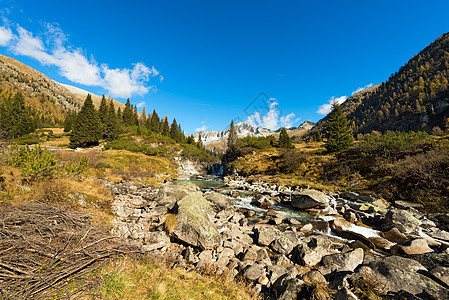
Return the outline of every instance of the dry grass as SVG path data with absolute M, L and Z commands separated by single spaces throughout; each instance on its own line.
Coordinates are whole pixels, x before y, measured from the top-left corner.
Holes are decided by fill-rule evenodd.
M 167 214 L 165 217 L 164 225 L 164 229 L 168 234 L 172 234 L 176 226 L 177 222 L 176 215 L 174 214 Z
M 116 260 L 104 268 L 101 273 L 103 278 L 103 283 L 101 289 L 101 299 L 209 299 L 213 300 L 228 299 L 258 299 L 256 293 L 253 292 L 249 286 L 243 283 L 237 283 L 233 281 L 229 281 L 217 276 L 207 276 L 177 268 L 169 268 L 163 264 L 130 259 L 125 257 L 121 260 Z

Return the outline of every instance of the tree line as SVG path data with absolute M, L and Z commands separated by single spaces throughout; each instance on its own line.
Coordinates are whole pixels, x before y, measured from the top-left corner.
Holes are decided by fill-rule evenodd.
M 113 101 L 107 101 L 104 95 L 103 96 L 98 111 L 94 106 L 91 95 L 88 94 L 80 112 L 69 112 L 66 117 L 64 127 L 64 132 L 71 132 L 70 139 L 70 145 L 72 148 L 81 147 L 88 147 L 97 145 L 101 139 L 113 140 L 118 138 L 122 132 L 129 130 L 131 128 L 137 128 L 137 133 L 141 134 L 143 127 L 148 131 L 170 138 L 179 143 L 186 143 L 187 141 L 180 125 L 174 118 L 171 124 L 169 124 L 168 117 L 160 118 L 155 110 L 147 116 L 144 108 L 141 115 L 137 112 L 137 106 L 131 104 L 129 99 L 128 99 L 122 112 L 121 108 L 115 109 Z

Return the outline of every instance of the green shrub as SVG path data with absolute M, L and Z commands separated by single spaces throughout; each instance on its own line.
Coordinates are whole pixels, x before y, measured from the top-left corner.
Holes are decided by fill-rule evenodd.
M 9 156 L 9 164 L 19 168 L 21 171 L 21 175 L 29 181 L 36 181 L 48 178 L 83 175 L 87 171 L 88 165 L 87 157 L 81 157 L 72 162 L 63 163 L 58 160 L 52 152 L 38 146 L 31 148 L 27 146 L 20 146 L 14 145 L 10 147 Z

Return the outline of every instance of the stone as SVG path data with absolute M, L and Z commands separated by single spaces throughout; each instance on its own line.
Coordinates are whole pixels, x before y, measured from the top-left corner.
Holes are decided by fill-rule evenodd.
M 295 245 L 295 243 L 286 235 L 282 233 L 280 233 L 278 237 L 270 244 L 270 248 L 278 253 L 282 254 L 286 254 L 290 253 Z
M 221 237 L 214 223 L 212 223 L 210 215 L 214 215 L 214 213 L 211 206 L 207 200 L 202 196 L 201 192 L 195 192 L 188 195 L 178 201 L 177 206 L 176 224 L 173 233 L 174 237 L 190 245 L 204 249 L 212 249 L 222 245 Z
M 389 250 L 390 249 L 392 245 L 391 242 L 384 238 L 379 236 L 372 236 L 374 237 L 369 237 L 368 240 L 374 244 L 376 248 L 387 250 Z
M 401 232 L 405 234 L 409 233 L 416 232 L 421 224 L 422 223 L 409 212 L 409 211 L 397 209 L 391 209 L 386 213 L 384 224 L 381 225 L 384 230 L 385 231 L 393 228 L 397 228 Z
M 283 278 L 277 279 L 281 281 L 278 285 L 280 285 L 281 286 L 275 289 L 278 290 L 282 292 L 282 294 L 276 299 L 281 300 L 286 300 L 297 299 L 299 294 L 303 291 L 303 289 L 307 286 L 305 282 L 297 278 L 291 278 L 290 276 L 286 275 L 284 276 L 287 278 Z
M 275 238 L 279 236 L 280 232 L 279 230 L 270 226 L 260 226 L 262 227 L 258 227 L 256 236 L 257 244 L 261 246 L 267 246 L 271 244 L 275 239 Z
M 253 264 L 244 271 L 243 276 L 249 280 L 251 281 L 255 281 L 256 280 L 262 276 L 265 275 L 265 270 L 263 266 L 256 263 L 254 264 Z
M 436 218 L 441 222 L 445 224 L 449 224 L 449 213 L 447 213 L 445 214 L 437 215 Z
M 261 195 L 263 196 L 258 197 L 252 201 L 252 204 L 263 209 L 267 209 L 269 208 L 276 203 L 276 202 L 272 200 L 269 196 L 265 195 Z
M 381 237 L 383 237 L 390 241 L 391 242 L 395 243 L 399 243 L 404 242 L 408 240 L 408 238 L 396 228 L 393 228 L 389 230 L 384 232 L 382 232 L 380 233 Z
M 313 228 L 313 225 L 309 223 L 305 225 L 300 229 L 300 232 L 305 233 L 311 232 Z
M 292 260 L 299 263 L 303 265 L 312 266 L 318 264 L 321 260 L 323 256 L 330 254 L 331 243 L 327 237 L 321 236 L 313 236 L 308 242 L 302 243 L 296 246 L 292 252 Z
M 170 182 L 163 186 L 159 191 L 154 199 L 158 204 L 164 206 L 169 206 L 171 209 L 175 204 L 175 203 L 191 193 L 198 191 L 199 189 L 197 186 L 191 183 L 179 184 L 174 184 Z
M 393 254 L 406 254 L 410 255 L 417 254 L 422 254 L 426 253 L 433 252 L 433 251 L 428 245 L 427 241 L 423 238 L 414 238 L 404 242 L 396 245 L 391 248 L 392 255 Z
M 218 255 L 217 260 L 217 265 L 220 266 L 225 266 L 229 264 L 230 259 L 234 257 L 234 252 L 232 249 L 228 248 L 224 248 Z
M 189 246 L 184 250 L 183 255 L 184 259 L 189 263 L 196 263 L 198 261 L 198 257 L 196 257 L 194 253 L 192 248 Z
M 257 261 L 258 257 L 257 252 L 252 248 L 248 248 L 244 255 L 242 259 L 242 261 Z
M 368 263 L 368 267 L 372 269 L 379 283 L 379 286 L 388 285 L 388 291 L 394 292 L 398 292 L 402 290 L 415 295 L 420 294 L 424 292 L 431 295 L 437 299 L 444 299 L 449 294 L 449 290 L 445 288 L 427 276 L 425 275 L 428 270 L 418 262 L 412 259 L 396 256 L 387 256 Z M 355 274 L 354 279 L 356 279 L 359 274 Z M 366 274 L 361 275 L 366 279 Z
M 318 284 L 327 285 L 327 281 L 323 275 L 322 273 L 317 270 L 312 270 L 310 271 L 304 275 L 303 280 L 308 283 L 314 284 Z
M 356 214 L 354 212 L 350 211 L 345 211 L 345 213 L 343 215 L 344 219 L 351 223 L 354 223 L 356 220 Z
M 276 282 L 277 279 L 287 273 L 287 269 L 280 265 L 270 265 L 268 266 L 267 267 L 267 272 L 269 276 L 270 281 L 272 285 Z
M 350 252 L 342 253 L 338 253 L 330 255 L 323 256 L 321 263 L 323 267 L 319 270 L 325 275 L 335 272 L 342 272 L 346 271 L 353 272 L 357 266 L 363 263 L 364 256 L 364 252 L 362 248 L 358 248 Z
M 206 196 L 206 200 L 210 202 L 211 203 L 214 210 L 217 211 L 223 210 L 232 206 L 233 205 L 233 201 L 226 196 L 220 193 L 214 192 L 212 192 L 207 195 Z
M 429 273 L 436 277 L 436 278 L 444 283 L 449 286 L 449 267 L 445 266 L 437 266 L 431 270 L 430 271 Z
M 269 259 L 269 255 L 266 249 L 264 248 L 263 248 L 257 251 L 257 261 L 261 261 L 265 259 Z
M 291 205 L 296 208 L 302 210 L 313 208 L 323 209 L 327 207 L 329 202 L 327 195 L 322 192 L 315 190 L 310 189 L 308 190 L 304 190 L 300 192 L 293 192 L 291 195 Z
M 152 232 L 145 233 L 145 237 L 144 241 L 145 245 L 141 246 L 144 251 L 151 251 L 157 249 L 159 249 L 165 247 L 169 247 L 171 243 L 170 244 L 170 239 L 166 233 L 162 231 L 156 231 Z
M 339 289 L 335 296 L 335 299 L 338 300 L 358 300 L 359 298 L 351 291 L 346 287 L 342 287 L 344 288 Z
M 302 223 L 298 220 L 294 218 L 288 218 L 288 220 L 289 224 L 294 225 L 301 225 Z

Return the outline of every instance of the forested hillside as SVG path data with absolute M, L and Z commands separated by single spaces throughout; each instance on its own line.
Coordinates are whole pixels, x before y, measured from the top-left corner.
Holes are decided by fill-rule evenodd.
M 428 131 L 448 128 L 449 108 L 449 33 L 446 33 L 411 59 L 385 82 L 354 95 L 341 105 L 355 133 L 368 133 L 373 130 L 384 132 L 388 130 L 409 131 L 427 130 Z M 315 130 L 321 130 L 326 118 L 317 123 Z

